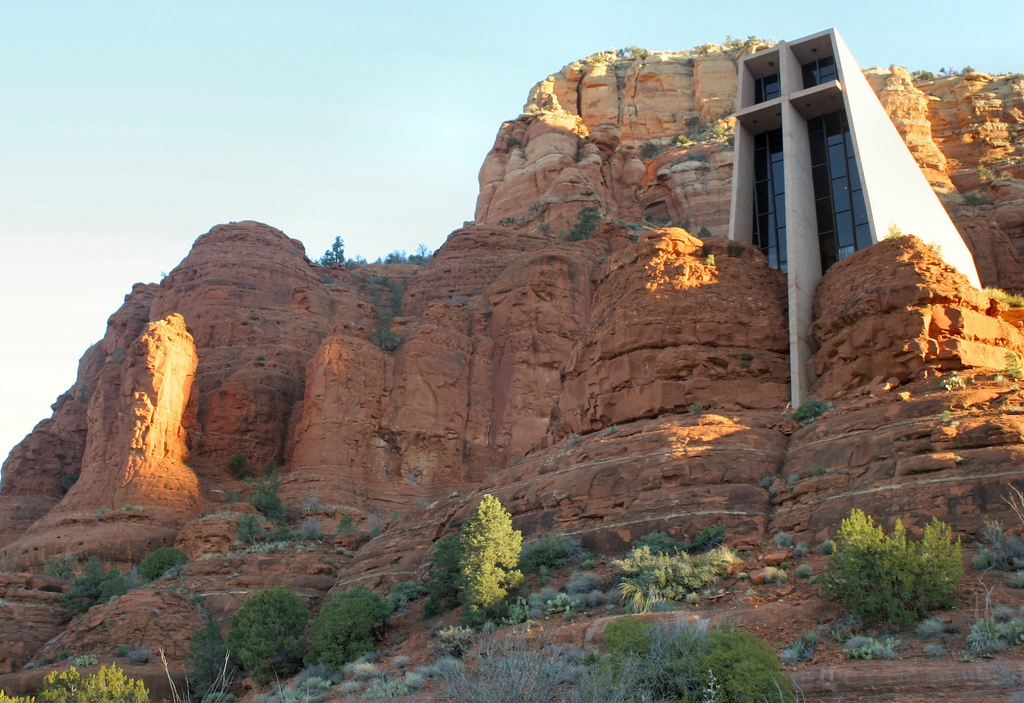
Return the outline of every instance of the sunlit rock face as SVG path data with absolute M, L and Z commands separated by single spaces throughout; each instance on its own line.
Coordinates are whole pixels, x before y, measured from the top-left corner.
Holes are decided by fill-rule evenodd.
M 95 554 L 109 561 L 130 562 L 157 546 L 171 543 L 181 525 L 200 510 L 200 488 L 198 479 L 186 464 L 189 454 L 184 426 L 197 362 L 194 344 L 181 315 L 172 315 L 148 324 L 134 340 L 128 341 L 113 328 L 103 344 L 108 357 L 96 378 L 96 388 L 89 400 L 86 441 L 78 481 L 48 514 L 0 552 L 0 561 L 6 568 L 39 569 L 46 559 L 68 552 L 75 555 Z

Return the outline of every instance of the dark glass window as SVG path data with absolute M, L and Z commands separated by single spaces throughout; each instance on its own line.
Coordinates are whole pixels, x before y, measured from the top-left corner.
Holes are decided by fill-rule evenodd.
M 871 244 L 871 233 L 856 160 L 845 112 L 841 111 L 808 120 L 808 128 L 812 161 L 812 173 L 822 266 L 823 272 L 836 262 Z
M 755 177 L 754 200 L 754 226 L 752 236 L 753 242 L 767 257 L 772 267 L 785 272 L 787 267 L 785 234 L 786 230 L 783 157 L 781 128 L 755 136 L 754 145 L 754 169 Z
M 781 96 L 781 88 L 779 74 L 775 73 L 755 80 L 755 104 L 767 101 Z
M 805 89 L 826 83 L 837 79 L 835 63 L 833 57 L 825 57 L 802 65 L 803 81 Z

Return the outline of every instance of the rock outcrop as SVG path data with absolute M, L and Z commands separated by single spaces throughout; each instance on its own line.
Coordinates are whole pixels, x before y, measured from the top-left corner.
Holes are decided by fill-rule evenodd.
M 196 365 L 195 348 L 181 316 L 174 314 L 150 324 L 131 342 L 131 330 L 120 336 L 110 335 L 103 341 L 107 359 L 97 376 L 97 387 L 90 397 L 87 435 L 79 479 L 49 513 L 0 552 L 0 564 L 40 569 L 47 558 L 67 552 L 76 555 L 94 554 L 107 561 L 132 562 L 159 546 L 171 544 L 182 524 L 201 509 L 199 479 L 185 463 L 189 455 L 184 428 Z
M 814 394 L 832 406 L 807 427 L 791 419 L 786 281 L 754 246 L 724 240 L 732 169 L 731 128 L 736 59 L 763 46 L 754 40 L 675 53 L 600 54 L 572 64 L 534 87 L 522 116 L 503 125 L 481 171 L 476 220 L 453 233 L 427 264 L 318 265 L 285 233 L 254 221 L 217 226 L 198 238 L 190 254 L 159 284 L 137 285 L 81 360 L 77 382 L 5 461 L 0 489 L 0 569 L 39 573 L 47 559 L 66 553 L 125 568 L 156 547 L 175 544 L 194 559 L 174 577 L 96 608 L 69 626 L 59 600 L 64 584 L 21 573 L 0 578 L 10 616 L 0 626 L 0 674 L 62 647 L 111 654 L 121 644 L 158 642 L 177 660 L 202 619 L 185 588 L 222 624 L 256 591 L 286 583 L 316 607 L 331 590 L 358 584 L 374 587 L 424 576 L 435 541 L 458 528 L 485 492 L 499 497 L 528 539 L 554 532 L 578 536 L 593 552 L 614 554 L 654 528 L 691 541 L 706 526 L 722 525 L 734 546 L 754 548 L 779 529 L 807 541 L 825 539 L 853 506 L 863 508 L 888 525 L 901 517 L 913 532 L 934 514 L 970 540 L 989 519 L 1011 517 L 1002 497 L 1006 482 L 1024 480 L 1019 361 L 1024 353 L 1024 316 L 975 289 L 914 237 L 883 241 L 833 266 L 820 284 L 814 309 Z M 866 73 L 968 243 L 986 284 L 1024 292 L 1024 191 L 1020 171 L 1023 85 L 1017 77 L 970 74 L 920 82 L 896 67 Z M 239 544 L 237 528 L 255 488 L 228 469 L 236 454 L 245 454 L 253 473 L 276 470 L 289 524 L 309 537 L 304 544 Z M 14 683 L 29 691 L 39 672 L 21 672 Z

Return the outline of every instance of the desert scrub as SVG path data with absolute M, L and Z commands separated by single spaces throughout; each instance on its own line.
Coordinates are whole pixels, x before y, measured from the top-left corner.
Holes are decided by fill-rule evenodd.
M 751 633 L 740 630 L 706 630 L 690 626 L 667 628 L 630 618 L 622 618 L 609 625 L 605 634 L 605 645 L 609 655 L 582 671 L 579 684 L 579 700 L 583 703 L 604 703 L 608 701 L 701 701 L 714 700 L 718 703 L 745 703 L 755 701 L 793 700 L 791 680 L 782 673 L 779 660 L 774 649 Z M 708 698 L 708 690 L 717 690 L 714 698 Z
M 818 645 L 818 634 L 813 630 L 796 639 L 792 644 L 781 651 L 781 658 L 789 664 L 794 665 L 800 662 L 807 661 L 811 659 Z
M 522 544 L 519 566 L 521 571 L 525 574 L 536 572 L 543 566 L 551 570 L 560 568 L 584 554 L 584 550 L 580 539 L 562 535 L 550 535 Z
M 359 586 L 355 586 L 337 595 L 327 602 L 309 625 L 310 645 L 305 657 L 306 664 L 321 664 L 333 669 L 337 669 L 367 653 L 376 651 L 385 634 L 388 618 L 393 612 L 391 606 L 382 598 L 371 590 Z
M 188 684 L 193 700 L 205 700 L 207 696 L 228 686 L 234 673 L 234 668 L 229 664 L 226 647 L 219 623 L 211 619 L 201 628 L 193 633 L 185 660 L 189 672 Z
M 458 606 L 463 584 L 461 565 L 463 551 L 460 539 L 457 535 L 446 535 L 435 543 L 433 559 L 426 586 L 428 599 L 424 606 L 424 615 L 429 617 L 452 609 Z
M 680 543 L 665 532 L 655 530 L 634 540 L 631 545 L 634 548 L 647 547 L 655 554 L 674 554 L 680 551 L 686 551 L 690 545 L 686 543 Z
M 63 672 L 53 671 L 44 678 L 42 686 L 35 699 L 39 703 L 149 703 L 148 691 L 142 681 L 128 678 L 120 668 L 112 664 L 102 668 L 95 674 L 81 675 L 74 666 Z
M 849 639 L 843 646 L 843 654 L 848 659 L 862 659 L 866 660 L 879 659 L 892 659 L 896 657 L 896 650 L 902 642 L 898 639 L 887 638 L 883 641 L 868 637 L 857 636 Z
M 645 612 L 661 600 L 683 601 L 687 594 L 716 582 L 736 560 L 731 551 L 724 547 L 718 547 L 706 553 L 694 556 L 681 552 L 673 555 L 653 553 L 648 547 L 639 547 L 632 550 L 625 558 L 611 562 L 613 566 L 622 572 L 624 576 L 619 586 L 621 600 L 634 612 Z
M 386 600 L 389 606 L 393 612 L 398 612 L 406 608 L 408 604 L 421 598 L 428 594 L 427 588 L 419 582 L 411 581 L 400 581 L 393 584 Z
M 147 555 L 139 565 L 139 575 L 147 581 L 153 581 L 160 578 L 171 568 L 182 565 L 188 562 L 188 557 L 182 550 L 171 547 L 163 547 Z
M 71 590 L 60 598 L 71 615 L 77 615 L 83 613 L 94 605 L 105 603 L 114 597 L 124 595 L 128 590 L 123 573 L 114 568 L 105 572 L 101 562 L 95 556 L 91 556 L 86 562 L 82 574 L 73 581 Z
M 827 402 L 818 400 L 810 397 L 793 413 L 792 419 L 797 420 L 802 425 L 806 425 L 811 423 L 819 416 L 831 408 Z
M 287 676 L 297 671 L 306 650 L 306 626 L 309 616 L 308 606 L 302 598 L 285 586 L 276 586 L 250 597 L 232 619 L 226 645 L 245 672 L 257 680 L 264 680 L 272 675 Z
M 863 618 L 910 626 L 929 611 L 955 605 L 955 592 L 963 576 L 960 541 L 952 542 L 950 527 L 933 518 L 931 523 L 925 526 L 921 541 L 908 541 L 901 521 L 897 520 L 892 534 L 888 536 L 862 511 L 855 509 L 843 522 L 836 536 L 834 553 L 830 556 L 822 580 L 822 591 L 826 598 L 839 601 L 850 611 Z

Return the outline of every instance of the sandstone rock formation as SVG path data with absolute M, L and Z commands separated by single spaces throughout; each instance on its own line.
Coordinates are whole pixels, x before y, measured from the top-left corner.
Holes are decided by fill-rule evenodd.
M 181 588 L 201 598 L 206 614 L 224 624 L 252 592 L 287 583 L 316 607 L 331 590 L 358 583 L 375 587 L 424 575 L 435 540 L 457 529 L 486 491 L 501 498 L 528 539 L 553 532 L 577 535 L 592 550 L 613 555 L 654 528 L 691 540 L 707 525 L 723 525 L 733 545 L 753 549 L 781 528 L 806 541 L 825 539 L 854 505 L 888 525 L 901 517 L 913 531 L 935 514 L 968 540 L 980 534 L 985 520 L 1011 516 L 1002 498 L 1006 482 L 1024 480 L 1022 402 L 1011 364 L 1024 354 L 1024 318 L 969 285 L 915 237 L 888 240 L 845 259 L 826 273 L 815 302 L 813 392 L 833 407 L 807 427 L 790 418 L 786 279 L 753 246 L 724 240 L 731 175 L 730 128 L 736 58 L 762 45 L 752 40 L 676 53 L 599 54 L 569 66 L 535 86 L 522 116 L 503 125 L 481 171 L 476 221 L 452 233 L 427 265 L 319 266 L 285 233 L 254 221 L 219 225 L 197 239 L 190 254 L 159 284 L 137 285 L 82 359 L 76 383 L 5 462 L 0 487 L 0 569 L 39 573 L 46 559 L 67 553 L 126 568 L 156 547 L 174 544 L 194 559 L 174 578 L 99 607 L 68 627 L 56 584 L 25 573 L 0 577 L 13 616 L 0 625 L 0 640 L 15 644 L 0 657 L 0 674 L 73 642 L 105 653 L 167 633 L 166 649 L 178 658 L 201 616 Z M 1022 87 L 1018 78 L 969 74 L 921 82 L 896 67 L 868 72 L 869 80 L 964 234 L 986 284 L 1023 292 L 1024 190 L 1019 172 Z M 256 474 L 276 467 L 290 525 L 312 535 L 306 544 L 239 545 L 235 530 L 254 488 L 229 472 L 230 458 L 244 452 Z M 584 231 L 577 214 L 594 206 L 600 220 Z

